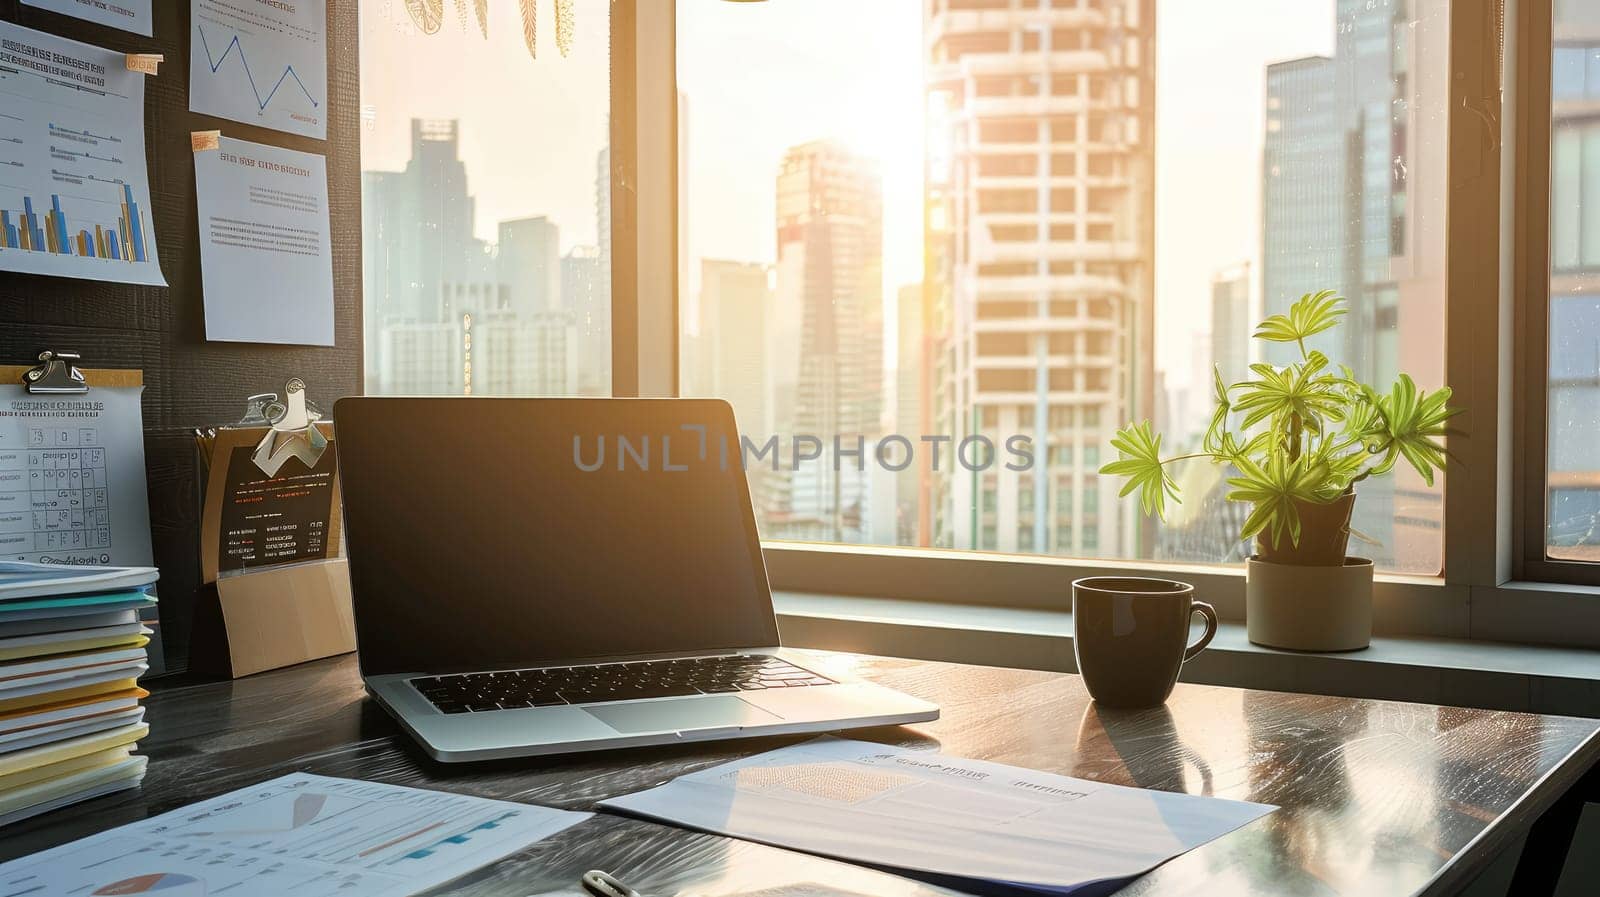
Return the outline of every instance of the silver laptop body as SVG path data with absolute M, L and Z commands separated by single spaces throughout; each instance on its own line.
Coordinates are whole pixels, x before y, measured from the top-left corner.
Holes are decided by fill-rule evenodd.
M 839 672 L 781 647 L 732 410 L 720 400 L 650 399 L 343 398 L 334 410 L 359 658 L 367 689 L 435 759 L 451 762 L 901 724 L 938 718 L 937 706 Z

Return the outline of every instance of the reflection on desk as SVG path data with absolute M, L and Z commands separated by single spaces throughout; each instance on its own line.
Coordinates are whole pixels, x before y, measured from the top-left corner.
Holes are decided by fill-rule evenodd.
M 1180 684 L 1165 708 L 1112 712 L 1092 705 L 1077 676 L 818 653 L 819 672 L 848 671 L 941 704 L 942 719 L 914 727 L 871 730 L 851 736 L 1107 782 L 1276 804 L 1283 809 L 1154 870 L 1122 891 L 1129 894 L 1453 894 L 1509 845 L 1600 757 L 1600 721 Z M 144 745 L 152 761 L 142 790 L 22 824 L 0 838 L 0 860 L 12 858 L 296 770 L 586 810 L 602 799 L 659 785 L 686 772 L 800 740 L 795 738 L 679 746 L 455 767 L 429 762 L 363 693 L 354 659 L 342 657 L 231 682 L 163 686 L 147 703 L 155 737 Z M 619 817 L 599 816 L 436 893 L 458 895 L 568 894 L 588 868 L 605 868 L 651 897 L 815 894 L 914 897 L 952 892 L 849 865 Z

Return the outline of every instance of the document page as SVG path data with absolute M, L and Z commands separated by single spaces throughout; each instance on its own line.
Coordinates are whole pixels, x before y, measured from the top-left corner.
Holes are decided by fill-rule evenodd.
M 447 793 L 296 773 L 1 865 L 0 894 L 227 894 L 233 897 L 396 897 L 428 890 L 502 858 L 588 818 L 585 814 Z
M 1265 805 L 1103 784 L 997 764 L 846 740 L 822 739 L 693 773 L 657 788 L 604 802 L 602 806 L 682 826 L 846 860 L 960 880 L 1001 883 L 1049 893 L 1066 893 L 1097 882 L 1131 878 L 1273 811 Z
M 0 385 L 0 561 L 28 561 L 60 566 L 103 565 L 148 565 L 152 557 L 140 387 L 95 387 L 87 395 L 32 395 L 20 385 Z
M 206 333 L 207 340 L 333 346 L 335 339 L 333 282 L 326 160 L 324 156 L 223 137 L 214 146 L 194 152 Z
M 149 37 L 153 32 L 152 0 L 23 0 L 23 5 L 32 6 Z
M 145 149 L 145 75 L 128 70 L 126 55 L 0 21 L 0 205 L 0 270 L 125 283 L 166 286 L 159 264 L 151 207 Z

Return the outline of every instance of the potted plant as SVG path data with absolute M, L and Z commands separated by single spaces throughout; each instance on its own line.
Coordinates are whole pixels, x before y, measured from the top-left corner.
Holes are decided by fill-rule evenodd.
M 1348 366 L 1335 368 L 1323 352 L 1307 349 L 1306 339 L 1336 327 L 1345 313 L 1344 300 L 1328 290 L 1300 297 L 1285 315 L 1270 316 L 1253 334 L 1257 340 L 1297 345 L 1300 361 L 1281 367 L 1261 362 L 1250 366 L 1253 378 L 1229 385 L 1214 371 L 1216 407 L 1198 451 L 1162 458 L 1161 441 L 1148 420 L 1127 425 L 1111 441 L 1120 458 L 1103 466 L 1099 473 L 1127 477 L 1122 496 L 1138 491 L 1143 513 L 1164 516 L 1167 498 L 1179 501 L 1179 492 L 1168 466 L 1180 461 L 1201 458 L 1233 467 L 1227 499 L 1252 506 L 1239 536 L 1255 540 L 1256 554 L 1248 560 L 1246 622 L 1251 642 L 1300 650 L 1351 650 L 1370 644 L 1373 562 L 1347 555 L 1351 516 L 1359 482 L 1390 473 L 1402 458 L 1431 486 L 1447 455 L 1441 441 L 1448 419 L 1459 411 L 1449 406 L 1450 388 L 1425 393 L 1403 372 L 1386 394 L 1358 380 Z

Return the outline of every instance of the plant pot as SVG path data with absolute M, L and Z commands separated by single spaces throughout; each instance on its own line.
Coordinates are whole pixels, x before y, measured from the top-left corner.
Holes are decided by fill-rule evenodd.
M 1354 490 L 1348 490 L 1336 500 L 1327 504 L 1301 501 L 1294 502 L 1301 525 L 1300 539 L 1296 544 L 1285 530 L 1279 543 L 1272 543 L 1268 534 L 1264 532 L 1256 539 L 1258 555 L 1263 561 L 1278 564 L 1306 566 L 1333 567 L 1343 563 L 1347 554 L 1350 522 L 1356 497 Z
M 1246 610 L 1247 635 L 1251 642 L 1268 647 L 1321 652 L 1356 650 L 1370 646 L 1372 622 L 1373 561 L 1363 558 L 1345 557 L 1339 566 L 1310 566 L 1273 563 L 1255 556 L 1247 561 Z

